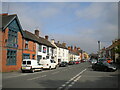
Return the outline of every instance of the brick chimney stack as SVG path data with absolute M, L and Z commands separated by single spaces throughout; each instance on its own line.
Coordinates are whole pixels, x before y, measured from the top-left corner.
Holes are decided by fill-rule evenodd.
M 49 37 L 48 36 L 47 34 L 45 37 L 45 38 L 47 41 Z
M 35 35 L 38 36 L 39 36 L 39 30 L 35 30 Z
M 74 50 L 77 50 L 77 48 L 78 47 L 74 46 Z
M 71 50 L 71 48 L 72 47 L 68 46 L 68 50 Z
M 71 46 L 71 52 L 73 50 L 73 46 Z

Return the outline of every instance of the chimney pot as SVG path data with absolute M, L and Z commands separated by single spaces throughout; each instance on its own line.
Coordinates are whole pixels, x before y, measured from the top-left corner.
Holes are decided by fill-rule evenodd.
M 39 30 L 35 30 L 35 35 L 39 36 Z
M 48 35 L 47 36 L 46 34 L 45 39 L 48 40 Z

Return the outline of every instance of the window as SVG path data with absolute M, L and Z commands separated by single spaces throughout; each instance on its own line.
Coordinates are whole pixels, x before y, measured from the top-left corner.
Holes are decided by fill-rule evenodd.
M 33 59 L 35 59 L 35 55 L 33 53 L 32 58 Z
M 46 56 L 46 59 L 49 59 L 49 56 Z
M 26 39 L 25 44 L 25 49 L 28 49 L 28 41 Z
M 46 47 L 43 47 L 43 53 L 46 53 Z
M 31 64 L 31 61 L 27 61 L 27 64 Z
M 38 49 L 39 52 L 41 52 L 42 45 L 39 44 Z
M 49 47 L 47 47 L 47 54 L 49 54 Z
M 24 52 L 23 57 L 23 59 L 30 59 L 30 54 L 25 54 Z
M 24 60 L 22 64 L 26 64 L 26 60 L 25 62 Z
M 8 39 L 7 46 L 17 48 L 19 46 L 17 44 L 18 32 L 20 30 L 16 21 L 15 19 L 8 27 L 9 28 L 8 35 Z
M 7 50 L 7 65 L 16 65 L 16 50 Z

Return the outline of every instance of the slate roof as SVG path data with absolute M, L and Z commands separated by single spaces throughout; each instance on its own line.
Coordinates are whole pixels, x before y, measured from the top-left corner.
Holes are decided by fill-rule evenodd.
M 5 30 L 10 23 L 15 19 L 17 20 L 18 25 L 20 29 L 20 31 L 22 34 L 23 36 L 23 31 L 20 23 L 18 18 L 16 14 L 11 14 L 13 15 L 0 15 L 0 17 L 2 20 L 2 27 L 0 24 L 0 28 L 3 30 Z
M 60 48 L 67 49 L 67 47 L 59 43 L 55 43 L 56 46 Z
M 37 43 L 45 45 L 51 47 L 55 48 L 55 46 L 54 46 L 47 40 L 45 38 L 39 37 L 32 33 L 28 31 L 24 31 L 24 38 L 30 40 L 37 42 Z
M 76 55 L 80 55 L 78 53 L 73 51 L 69 51 L 69 53 Z

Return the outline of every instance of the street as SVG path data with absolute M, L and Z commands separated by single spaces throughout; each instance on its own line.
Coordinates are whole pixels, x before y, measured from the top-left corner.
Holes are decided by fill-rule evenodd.
M 66 67 L 58 67 L 57 69 L 49 70 L 44 70 L 39 72 L 31 73 L 12 72 L 10 73 L 3 73 L 3 82 L 2 84 L 3 88 L 56 88 L 58 90 L 67 90 L 73 88 L 118 88 L 118 70 L 114 72 L 95 71 L 92 70 L 91 65 L 89 62 L 86 62 L 75 65 L 70 65 Z

